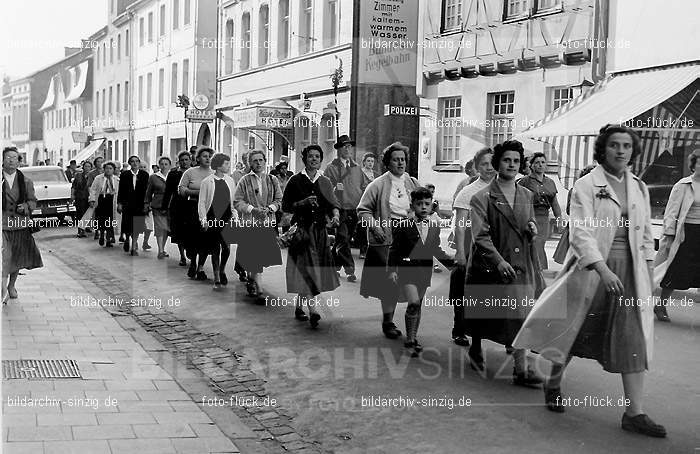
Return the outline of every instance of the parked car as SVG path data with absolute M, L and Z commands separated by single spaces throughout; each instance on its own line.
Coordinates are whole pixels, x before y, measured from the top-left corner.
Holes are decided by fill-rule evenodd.
M 58 166 L 30 166 L 20 168 L 21 172 L 33 181 L 37 202 L 37 207 L 32 213 L 32 217 L 56 217 L 62 222 L 68 217 L 74 218 L 76 210 L 71 198 L 71 183 L 68 181 L 62 168 Z

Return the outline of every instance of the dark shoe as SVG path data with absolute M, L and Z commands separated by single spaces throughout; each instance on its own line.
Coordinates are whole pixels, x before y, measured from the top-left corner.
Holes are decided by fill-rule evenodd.
M 80 229 L 78 231 L 77 237 L 80 238 L 85 238 L 87 236 L 84 230 Z
M 309 320 L 309 318 L 301 308 L 297 307 L 295 310 L 295 319 L 299 321 L 305 321 Z
M 404 343 L 404 347 L 410 349 L 411 351 L 411 356 L 414 357 L 418 357 L 419 355 L 423 350 L 423 345 L 419 344 L 417 340 L 412 340 L 414 341 L 408 342 L 408 341 Z
M 255 297 L 255 304 L 258 305 L 265 306 L 267 302 L 266 298 L 263 293 L 258 293 Z
M 195 277 L 196 273 L 196 265 L 194 260 L 193 260 L 190 265 L 187 272 L 187 276 L 192 279 Z
M 665 306 L 655 306 L 654 308 L 654 312 L 658 320 L 662 322 L 671 322 L 670 318 L 667 313 L 667 310 Z
M 207 276 L 205 272 L 203 271 L 199 271 L 197 272 L 196 273 L 195 280 L 199 281 L 203 281 L 207 280 Z
M 366 254 L 364 253 L 360 253 L 359 255 L 359 259 L 364 259 L 366 258 Z
M 511 355 L 515 349 L 511 346 L 506 346 L 505 349 L 506 354 Z
M 537 376 L 535 372 L 529 369 L 525 372 L 517 373 L 514 370 L 512 384 L 517 386 L 530 387 L 539 387 L 544 381 L 541 377 Z
M 220 272 L 219 274 L 219 278 L 221 285 L 226 286 L 228 283 L 227 275 L 223 272 Z
M 152 247 L 147 243 L 143 243 L 142 246 L 142 250 L 146 251 L 152 249 Z
M 104 233 L 105 232 L 100 233 L 98 243 L 100 246 L 104 246 L 105 242 L 105 238 Z
M 485 363 L 481 352 L 475 352 L 470 349 L 467 356 L 470 364 L 470 367 L 477 372 L 481 374 L 485 374 L 486 369 L 485 368 Z
M 246 274 L 244 273 L 239 273 L 239 281 L 242 282 L 248 282 L 248 279 Z
M 167 257 L 167 254 L 164 252 L 159 252 L 157 256 L 158 259 L 163 259 Z
M 108 243 L 104 246 L 107 248 L 113 248 L 113 243 L 111 242 L 106 242 Z
M 457 336 L 452 336 L 452 340 L 456 345 L 466 347 L 470 346 L 470 343 L 468 339 L 465 335 L 459 335 Z
M 130 243 L 129 239 L 125 239 L 123 243 L 123 249 L 125 252 L 129 252 L 130 248 Z
M 213 290 L 221 290 L 223 288 L 221 282 L 217 281 L 215 281 Z
M 139 255 L 138 251 L 134 249 L 135 250 L 131 250 L 130 255 L 133 256 L 137 256 Z
M 402 334 L 400 330 L 397 329 L 396 325 L 392 322 L 388 323 L 383 323 L 382 326 L 382 330 L 385 336 L 390 339 L 395 339 L 399 338 Z
M 639 433 L 653 437 L 664 438 L 667 434 L 666 429 L 661 425 L 655 423 L 645 414 L 640 414 L 633 417 L 630 417 L 625 413 L 622 418 L 621 426 L 623 430 Z
M 355 274 L 349 274 L 346 278 L 348 282 L 349 282 L 353 283 L 357 281 L 357 276 L 356 278 Z
M 187 266 L 187 260 L 185 259 L 181 259 L 178 264 L 179 266 L 183 267 Z
M 107 239 L 107 243 L 111 245 L 113 245 L 115 243 L 115 239 L 114 237 L 110 237 Z
M 560 388 L 547 388 L 546 385 L 542 388 L 544 389 L 545 401 L 546 406 L 550 411 L 560 413 L 565 413 L 565 407 L 563 404 L 563 400 Z
M 84 231 L 87 233 L 93 233 L 93 230 L 92 229 L 88 227 L 88 229 L 87 227 Z
M 258 289 L 256 284 L 255 281 L 251 280 L 250 281 L 246 281 L 246 290 L 248 294 L 248 296 L 254 297 L 258 295 Z
M 317 328 L 319 324 L 319 322 L 321 318 L 320 314 L 316 313 L 312 313 L 309 318 L 310 324 L 312 328 Z
M 96 231 L 95 230 L 93 239 L 95 240 L 99 239 L 99 231 Z
M 121 235 L 120 236 L 118 241 L 121 243 L 124 243 L 125 242 L 125 238 L 123 234 Z

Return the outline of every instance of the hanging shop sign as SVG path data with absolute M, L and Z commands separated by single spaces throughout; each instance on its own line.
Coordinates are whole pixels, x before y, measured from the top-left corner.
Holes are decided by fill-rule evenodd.
M 213 122 L 215 118 L 215 112 L 210 110 L 206 110 L 188 109 L 186 113 L 186 119 L 192 122 L 197 123 L 204 123 Z
M 233 110 L 234 127 L 239 128 L 281 129 L 293 127 L 293 112 L 292 108 L 259 106 L 250 106 L 239 109 Z

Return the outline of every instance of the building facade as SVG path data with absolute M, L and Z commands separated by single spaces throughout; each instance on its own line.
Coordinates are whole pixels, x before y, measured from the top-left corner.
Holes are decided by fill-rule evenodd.
M 155 164 L 159 156 L 168 156 L 174 159 L 179 152 L 193 145 L 210 145 L 212 140 L 215 94 L 216 47 L 205 45 L 216 40 L 216 0 L 139 0 L 128 6 L 127 11 L 131 18 L 131 75 L 129 87 L 133 133 L 133 150 L 129 153 L 138 155 L 143 162 Z M 177 105 L 181 94 L 192 100 L 199 95 L 199 104 L 205 114 L 200 115 L 200 122 L 185 121 L 185 110 Z M 206 97 L 205 105 L 200 103 Z
M 238 162 L 243 152 L 253 149 L 267 150 L 269 166 L 288 156 L 291 171 L 302 168 L 300 151 L 307 145 L 317 142 L 324 150 L 324 160 L 326 164 L 335 156 L 333 147 L 338 133 L 347 135 L 350 125 L 350 82 L 352 75 L 353 2 L 349 0 L 220 0 L 219 5 L 217 133 L 217 147 Z
M 595 0 L 428 0 L 424 5 L 424 26 L 423 79 L 421 104 L 429 113 L 421 122 L 422 147 L 419 166 L 420 181 L 437 183 L 437 198 L 450 206 L 455 188 L 464 178 L 464 165 L 481 147 L 489 147 L 515 136 L 544 116 L 564 105 L 587 89 L 598 77 L 599 50 L 592 43 L 594 39 L 604 39 L 603 30 L 607 17 L 597 9 Z M 583 162 L 571 162 L 569 157 L 580 155 L 570 151 L 578 147 L 588 149 L 588 144 L 570 143 L 553 145 L 523 138 L 526 152 L 544 151 L 556 173 L 563 168 L 579 167 Z

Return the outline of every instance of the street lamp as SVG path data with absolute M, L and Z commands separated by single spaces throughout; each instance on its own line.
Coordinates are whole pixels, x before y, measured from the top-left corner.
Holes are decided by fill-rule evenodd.
M 185 141 L 186 139 L 185 149 L 189 149 L 188 143 L 187 124 L 187 113 L 190 103 L 188 96 L 184 94 L 178 95 L 177 100 L 176 106 L 184 109 L 184 113 L 185 123 L 184 121 L 185 129 Z

